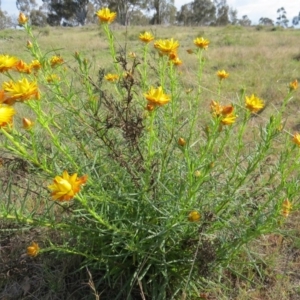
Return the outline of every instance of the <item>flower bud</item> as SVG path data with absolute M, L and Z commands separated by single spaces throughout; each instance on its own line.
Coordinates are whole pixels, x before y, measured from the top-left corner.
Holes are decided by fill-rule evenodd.
M 22 25 L 26 24 L 28 20 L 28 16 L 27 18 L 24 13 L 20 12 L 18 20 L 19 24 Z
M 186 141 L 182 138 L 179 138 L 178 141 L 178 145 L 183 147 L 184 146 L 186 145 Z
M 33 48 L 33 46 L 32 42 L 28 40 L 27 43 L 27 48 L 29 49 Z
M 195 178 L 196 177 L 200 177 L 201 176 L 201 172 L 198 170 L 197 169 L 194 173 Z
M 196 222 L 200 220 L 200 216 L 201 217 L 199 212 L 195 211 L 191 211 L 188 216 L 188 220 L 191 222 Z
M 28 130 L 32 128 L 34 124 L 30 119 L 24 118 L 22 119 L 23 127 L 24 129 Z

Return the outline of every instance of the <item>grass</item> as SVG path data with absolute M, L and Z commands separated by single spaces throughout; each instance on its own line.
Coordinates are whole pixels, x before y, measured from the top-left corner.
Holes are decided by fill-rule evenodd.
M 185 264 L 193 255 L 195 266 L 194 270 L 203 281 L 198 285 L 197 280 L 189 288 L 189 295 L 177 293 L 172 299 L 299 299 L 297 270 L 299 259 L 299 230 L 298 197 L 293 200 L 294 210 L 284 224 L 276 223 L 279 229 L 260 234 L 234 255 L 234 246 L 238 235 L 251 234 L 251 218 L 257 214 L 257 209 L 265 212 L 273 199 L 286 193 L 294 194 L 297 189 L 297 176 L 287 187 L 283 184 L 279 175 L 277 160 L 285 143 L 299 127 L 300 120 L 297 115 L 299 92 L 295 93 L 282 117 L 285 136 L 276 138 L 273 147 L 260 162 L 246 184 L 236 188 L 234 180 L 226 185 L 232 160 L 237 165 L 235 142 L 239 133 L 238 129 L 224 132 L 225 136 L 220 145 L 207 154 L 208 164 L 203 167 L 203 183 L 196 196 L 204 201 L 189 199 L 203 209 L 203 223 L 199 226 L 177 227 L 177 217 L 181 223 L 190 208 L 185 202 L 185 180 L 194 180 L 185 175 L 187 166 L 180 164 L 186 153 L 174 147 L 173 152 L 175 165 L 163 175 L 180 179 L 173 186 L 168 179 L 164 183 L 166 188 L 160 196 L 164 198 L 163 209 L 160 202 L 146 221 L 142 217 L 135 219 L 134 210 L 139 193 L 121 181 L 127 182 L 126 172 L 120 170 L 119 161 L 123 163 L 121 155 L 127 156 L 126 149 L 117 157 L 117 163 L 106 164 L 105 159 L 99 161 L 94 157 L 101 154 L 108 160 L 111 153 L 97 151 L 97 138 L 88 140 L 95 124 L 91 122 L 85 131 L 72 131 L 72 123 L 64 120 L 82 121 L 79 110 L 68 110 L 65 101 L 72 107 L 74 98 L 77 104 L 87 105 L 78 97 L 68 98 L 74 89 L 86 96 L 80 89 L 80 82 L 70 83 L 70 76 L 62 79 L 64 90 L 51 94 L 51 87 L 44 84 L 42 91 L 47 102 L 46 113 L 56 115 L 58 124 L 64 124 L 63 129 L 51 123 L 51 129 L 59 131 L 60 141 L 70 147 L 74 157 L 79 149 L 85 153 L 80 162 L 82 170 L 88 169 L 101 183 L 96 190 L 88 186 L 88 195 L 98 199 L 99 203 L 94 204 L 101 213 L 110 217 L 108 225 L 116 232 L 110 238 L 110 230 L 104 231 L 105 220 L 89 224 L 91 216 L 87 218 L 78 202 L 70 206 L 49 204 L 47 186 L 52 176 L 43 174 L 25 159 L 17 158 L 7 151 L 4 152 L 0 171 L 1 187 L 7 207 L 13 206 L 15 210 L 28 212 L 26 222 L 17 222 L 12 212 L 12 220 L 3 220 L 1 224 L 1 258 L 0 269 L 2 276 L 0 298 L 15 299 L 114 299 L 118 291 L 126 285 L 126 275 L 135 270 L 135 260 L 143 263 L 139 270 L 153 258 L 148 248 L 159 243 L 158 224 L 162 223 L 175 235 L 167 239 L 172 246 L 160 244 L 156 249 L 159 258 L 165 247 L 174 255 L 173 260 L 179 262 L 181 253 Z M 227 27 L 223 28 L 137 27 L 126 28 L 112 25 L 117 49 L 138 52 L 143 48 L 137 37 L 144 30 L 152 31 L 156 38 L 174 38 L 180 41 L 179 56 L 184 64 L 178 68 L 180 84 L 180 113 L 177 120 L 185 124 L 190 117 L 188 111 L 192 97 L 198 97 L 200 120 L 191 139 L 205 147 L 204 130 L 210 119 L 209 107 L 211 100 L 220 100 L 223 105 L 231 103 L 242 112 L 244 104 L 241 100 L 241 94 L 255 94 L 264 99 L 266 106 L 263 112 L 250 119 L 241 142 L 247 146 L 239 150 L 244 159 L 236 169 L 241 173 L 255 158 L 256 141 L 261 137 L 267 138 L 259 128 L 268 122 L 271 115 L 279 111 L 286 93 L 288 83 L 295 79 L 299 80 L 299 30 L 272 31 L 268 29 L 258 31 L 253 28 Z M 35 29 L 41 49 L 46 53 L 50 51 L 63 57 L 75 74 L 81 73 L 73 56 L 77 50 L 91 63 L 90 75 L 96 83 L 99 68 L 105 69 L 105 73 L 114 72 L 105 35 L 97 26 L 77 28 L 59 28 Z M 159 295 L 162 300 L 175 291 L 169 290 L 164 294 L 157 291 L 160 287 L 152 283 L 155 276 L 165 285 L 164 279 L 153 265 L 149 264 L 150 276 L 141 277 L 130 291 L 131 299 L 151 299 L 151 295 Z M 26 48 L 27 37 L 23 31 L 7 31 L 2 32 L 1 52 L 30 60 L 30 55 Z M 65 158 L 50 142 L 40 126 L 38 133 L 41 149 L 39 153 L 45 160 L 49 170 L 60 170 Z M 197 70 L 195 66 L 196 54 L 189 54 L 185 51 L 193 47 L 193 38 L 203 36 L 211 41 L 209 48 L 204 54 L 204 68 L 201 84 L 201 95 L 197 94 Z M 33 239 L 51 250 L 33 259 L 25 255 L 26 248 Z M 90 229 L 61 235 L 52 224 L 69 225 L 68 220 Z M 129 252 L 122 252 L 122 247 L 135 254 L 124 259 L 106 257 L 109 273 L 101 266 L 100 259 L 112 247 L 112 256 L 119 251 L 125 256 Z M 184 210 L 184 215 L 160 215 L 160 208 L 173 213 L 173 206 L 179 206 L 168 197 L 170 187 L 174 189 L 174 195 Z M 231 75 L 223 84 L 221 97 L 217 92 L 219 85 L 215 72 L 224 68 Z M 218 215 L 212 205 L 219 205 L 228 194 L 233 196 L 231 207 Z M 95 259 L 90 253 L 84 261 L 81 250 L 97 248 L 106 248 Z M 86 145 L 77 148 L 78 138 L 68 139 L 79 133 L 87 136 Z M 153 67 L 158 59 L 156 51 L 150 47 L 149 66 Z M 181 230 L 187 230 L 187 235 L 180 245 L 172 244 L 173 239 L 182 234 Z M 116 275 L 111 263 L 124 264 L 128 268 Z M 32 113 L 29 107 L 17 106 L 19 116 Z M 168 273 L 174 282 L 181 280 L 176 275 L 176 263 Z M 211 269 L 219 255 L 226 262 L 219 268 Z M 149 81 L 159 84 L 159 76 L 154 72 L 149 74 Z M 116 92 L 106 87 L 109 101 L 113 101 Z M 151 235 L 137 225 L 150 224 Z M 193 233 L 203 234 L 200 248 Z M 184 278 L 191 276 L 190 269 L 183 266 Z M 124 242 L 126 233 L 132 234 L 132 243 Z M 51 106 L 57 95 L 61 98 L 58 106 Z M 210 226 L 218 228 L 221 238 L 217 238 L 217 231 L 209 231 Z M 107 241 L 99 243 L 100 233 L 107 236 Z M 115 141 L 121 141 L 118 131 L 114 129 Z M 232 252 L 232 257 L 227 260 L 225 251 Z M 92 235 L 95 227 L 99 230 L 99 236 Z M 184 134 L 186 129 L 180 128 L 176 134 Z M 150 172 L 158 172 L 155 162 Z M 92 120 L 93 116 L 85 110 L 86 116 Z M 140 235 L 144 237 L 137 242 L 133 240 Z M 223 238 L 225 248 L 218 247 Z M 99 202 L 110 204 L 100 208 Z M 260 216 L 253 218 L 259 224 Z M 108 274 L 108 283 L 102 279 Z M 296 170 L 289 172 L 291 179 Z M 15 126 L 20 129 L 21 125 L 16 122 Z M 244 222 L 239 223 L 238 214 Z M 40 227 L 36 225 L 35 220 L 39 220 Z M 43 219 L 45 213 L 50 220 Z M 58 112 L 61 105 L 63 113 Z M 153 194 L 160 192 L 153 189 Z M 65 76 L 62 69 L 60 75 Z

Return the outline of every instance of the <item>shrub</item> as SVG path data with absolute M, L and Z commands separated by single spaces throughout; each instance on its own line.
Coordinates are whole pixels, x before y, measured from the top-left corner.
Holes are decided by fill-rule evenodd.
M 236 103 L 222 103 L 222 93 L 229 75 L 225 70 L 220 70 L 215 78 L 220 83 L 208 110 L 207 99 L 202 99 L 202 75 L 209 41 L 200 37 L 195 40 L 195 57 L 197 90 L 183 91 L 179 69 L 181 62 L 177 55 L 178 41 L 172 39 L 155 41 L 156 56 L 149 56 L 151 34 L 142 34 L 140 38 L 143 43 L 142 53 L 116 52 L 114 36 L 108 25 L 115 17 L 107 13 L 101 20 L 101 10 L 98 14 L 109 45 L 113 74 L 101 68 L 97 79 L 91 77 L 90 72 L 93 62 L 78 52 L 73 55 L 76 68 L 66 63 L 62 57 L 49 53 L 42 53 L 29 25 L 24 21 L 24 26 L 32 41 L 27 45 L 35 61 L 28 65 L 10 56 L 2 56 L 2 71 L 11 81 L 3 83 L 0 117 L 3 147 L 8 160 L 13 158 L 18 164 L 14 172 L 20 174 L 20 180 L 10 179 L 0 210 L 1 218 L 33 226 L 53 229 L 62 233 L 62 242 L 48 241 L 29 244 L 28 255 L 33 256 L 52 250 L 84 257 L 83 264 L 102 273 L 98 284 L 111 289 L 110 299 L 133 299 L 137 293 L 151 299 L 195 298 L 217 274 L 224 276 L 224 270 L 239 277 L 238 257 L 244 253 L 249 257 L 249 263 L 253 264 L 256 256 L 246 246 L 263 234 L 276 232 L 290 212 L 297 190 L 298 162 L 300 138 L 296 133 L 293 140 L 283 130 L 282 115 L 297 86 L 297 80 L 291 83 L 277 113 L 268 118 L 264 117 L 265 102 L 256 95 L 246 95 L 243 89 Z M 12 117 L 18 111 L 18 116 L 26 117 L 21 125 L 16 118 L 12 127 Z M 18 71 L 14 77 L 8 70 Z

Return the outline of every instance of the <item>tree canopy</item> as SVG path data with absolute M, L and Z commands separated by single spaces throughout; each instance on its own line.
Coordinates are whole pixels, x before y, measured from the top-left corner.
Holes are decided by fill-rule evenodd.
M 189 26 L 224 26 L 228 24 L 235 24 L 243 26 L 251 26 L 251 21 L 246 14 L 240 19 L 237 18 L 238 11 L 227 4 L 227 0 L 194 0 L 184 5 L 177 11 L 173 0 L 42 0 L 43 5 L 39 7 L 36 0 L 16 0 L 16 7 L 21 11 L 30 16 L 31 20 L 34 25 L 41 26 L 48 24 L 52 26 L 66 25 L 75 26 L 98 21 L 95 17 L 95 12 L 106 6 L 117 13 L 117 22 L 122 25 L 137 24 L 173 24 Z M 275 22 L 269 18 L 261 17 L 259 23 L 262 25 L 269 25 L 275 23 L 280 26 L 287 27 L 289 22 L 287 18 L 285 9 L 282 7 L 277 10 L 278 17 Z M 300 13 L 292 19 L 292 24 L 297 25 L 300 21 Z

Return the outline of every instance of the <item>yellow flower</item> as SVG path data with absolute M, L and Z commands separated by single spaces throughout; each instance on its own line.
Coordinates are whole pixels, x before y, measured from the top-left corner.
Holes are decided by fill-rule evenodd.
M 202 49 L 206 49 L 205 50 L 207 49 L 209 44 L 210 44 L 210 41 L 203 38 L 204 37 L 199 37 L 195 39 L 194 40 L 194 44 L 198 47 Z
M 183 147 L 184 146 L 186 145 L 186 142 L 184 138 L 179 138 L 178 141 L 178 145 Z
M 112 74 L 110 73 L 108 74 L 104 77 L 107 81 L 112 82 L 114 82 L 118 80 L 119 79 L 119 75 L 117 74 Z
M 7 106 L 0 104 L 0 128 L 5 127 L 8 125 L 11 125 L 13 121 L 13 115 L 16 113 L 14 108 L 10 106 Z
M 37 255 L 39 252 L 40 248 L 38 244 L 34 242 L 33 241 L 29 247 L 27 247 L 27 255 L 33 257 L 37 256 Z
M 167 40 L 159 40 L 154 43 L 154 47 L 158 50 L 159 50 L 161 54 L 168 55 L 171 53 L 176 53 L 177 49 L 178 49 L 179 45 L 178 41 L 175 41 L 172 37 L 170 40 L 166 39 Z
M 166 104 L 170 101 L 170 96 L 164 93 L 161 86 L 156 89 L 153 87 L 152 86 L 148 92 L 149 93 L 144 94 L 144 95 L 148 101 L 148 105 L 149 104 L 155 107 L 156 106 L 162 106 Z
M 28 130 L 32 128 L 34 124 L 35 123 L 30 120 L 31 119 L 26 118 L 24 118 L 22 119 L 23 127 L 24 129 Z
M 217 102 L 213 100 L 211 102 L 210 108 L 211 106 L 211 111 L 213 115 L 213 116 L 218 117 L 222 115 L 225 116 L 233 113 L 234 107 L 231 105 L 223 106 L 221 105 Z
M 56 67 L 54 66 L 59 65 L 63 63 L 64 62 L 63 58 L 60 57 L 60 56 L 54 55 L 56 56 L 51 57 L 50 62 L 51 67 Z
M 182 60 L 178 58 L 180 57 L 176 56 L 175 58 L 171 59 L 171 62 L 176 66 L 180 66 L 182 64 Z
M 147 43 L 151 42 L 154 38 L 154 37 L 151 33 L 147 32 L 143 32 L 145 33 L 141 33 L 139 36 L 139 38 L 142 42 Z
M 290 91 L 296 90 L 298 87 L 298 82 L 296 78 L 295 80 L 290 83 L 289 86 Z
M 51 74 L 47 76 L 46 79 L 48 83 L 50 83 L 55 82 L 60 80 L 60 77 L 56 74 Z
M 234 123 L 237 117 L 233 112 L 234 112 L 234 108 L 233 105 L 222 106 L 222 105 L 217 102 L 212 100 L 210 107 L 211 107 L 211 111 L 213 116 L 217 118 L 221 117 L 221 123 L 224 125 L 230 125 Z
M 37 60 L 33 60 L 30 65 L 30 68 L 34 70 L 35 71 L 37 71 L 42 68 L 42 67 L 41 63 Z
M 292 205 L 288 199 L 285 199 L 283 202 L 282 206 L 282 210 L 281 212 L 284 217 L 288 217 L 290 212 L 292 209 Z
M 40 98 L 40 94 L 37 86 L 37 82 L 30 82 L 25 78 L 22 79 L 16 82 L 11 81 L 9 82 L 5 82 L 3 83 L 3 87 L 5 94 L 5 101 L 4 103 L 11 105 L 15 102 L 18 101 L 23 101 L 35 98 L 35 99 L 39 99 Z
M 48 187 L 52 192 L 52 196 L 53 200 L 63 201 L 67 201 L 72 199 L 80 190 L 81 185 L 86 183 L 87 179 L 87 175 L 85 175 L 79 178 L 77 178 L 77 173 L 74 173 L 74 174 L 70 176 L 67 171 L 64 171 L 62 176 L 56 176 L 54 179 L 53 184 L 49 185 Z
M 19 24 L 22 25 L 26 24 L 28 20 L 28 16 L 27 18 L 24 13 L 20 12 L 18 19 Z
M 25 73 L 30 74 L 31 72 L 31 70 L 30 65 L 29 65 L 23 61 L 21 60 L 19 60 L 17 64 L 15 66 L 16 70 L 20 72 L 21 73 Z
M 191 211 L 188 216 L 188 220 L 191 222 L 196 222 L 200 220 L 200 216 L 201 217 L 199 212 L 195 211 Z
M 245 105 L 246 103 L 246 108 L 250 110 L 251 112 L 256 113 L 261 110 L 264 106 L 264 101 L 254 95 L 253 93 L 250 97 L 247 97 L 246 95 Z
M 223 109 L 222 105 L 221 105 L 217 102 L 213 100 L 212 100 L 210 105 L 212 114 L 216 117 L 219 117 L 222 113 L 222 109 Z
M 15 57 L 7 55 L 0 55 L 0 73 L 2 73 L 6 71 L 15 67 L 19 60 Z
M 108 8 L 103 8 L 96 13 L 96 14 L 98 17 L 100 22 L 103 23 L 112 23 L 115 19 L 117 15 L 115 12 L 110 12 L 110 9 Z
M 4 90 L 0 90 L 0 104 L 3 103 L 5 103 L 5 99 L 6 101 Z
M 237 117 L 237 116 L 232 113 L 227 115 L 226 115 L 221 119 L 221 123 L 224 125 L 230 125 L 234 123 Z
M 217 76 L 218 76 L 220 80 L 226 79 L 229 75 L 229 73 L 228 73 L 224 70 L 219 71 L 217 72 Z
M 299 146 L 300 146 L 300 134 L 297 132 L 296 132 L 293 137 L 293 140 L 292 141 Z

